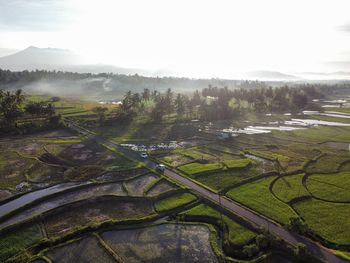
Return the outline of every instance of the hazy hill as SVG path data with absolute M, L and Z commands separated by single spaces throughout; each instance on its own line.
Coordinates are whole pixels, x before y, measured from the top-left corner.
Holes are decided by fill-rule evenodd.
M 40 48 L 31 46 L 26 49 L 13 54 L 1 57 L 1 52 L 0 55 L 0 68 L 14 71 L 33 70 L 56 70 L 81 73 L 113 73 L 129 75 L 137 74 L 147 76 L 167 76 L 171 75 L 171 72 L 160 70 L 154 70 L 156 71 L 133 68 L 125 68 L 102 64 L 87 64 L 82 57 L 69 50 L 53 48 Z M 3 54 L 6 54 L 5 49 Z
M 250 79 L 269 80 L 299 80 L 300 78 L 296 76 L 283 73 L 275 71 L 267 71 L 261 70 L 259 71 L 253 71 L 247 72 L 244 76 L 245 78 Z
M 10 55 L 2 57 L 0 57 L 0 67 L 4 69 L 17 70 L 24 70 L 45 69 L 43 68 L 51 69 L 55 66 L 72 65 L 78 65 L 84 63 L 83 59 L 72 51 L 60 49 L 52 48 L 39 48 L 31 46 L 26 49 Z

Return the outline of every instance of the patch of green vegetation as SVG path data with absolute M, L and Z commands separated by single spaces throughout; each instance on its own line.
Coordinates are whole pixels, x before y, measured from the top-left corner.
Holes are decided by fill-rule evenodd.
M 312 119 L 331 122 L 349 123 L 350 123 L 350 119 L 348 118 L 335 117 L 331 116 L 314 115 L 309 115 L 308 117 Z
M 226 238 L 230 244 L 237 246 L 242 246 L 246 244 L 252 240 L 257 234 L 237 223 L 228 217 L 222 214 L 222 218 L 228 229 L 228 233 L 226 232 Z M 218 223 L 221 222 L 221 214 L 216 210 L 204 204 L 199 205 L 181 213 L 182 214 L 190 216 L 200 216 L 206 218 L 212 218 L 218 220 Z
M 298 140 L 310 142 L 316 142 L 337 141 L 341 142 L 346 141 L 350 141 L 350 127 L 342 127 L 320 126 L 310 128 L 301 130 L 297 130 L 293 131 L 287 133 L 282 131 L 273 131 L 273 135 L 277 137 L 296 141 Z
M 347 160 L 349 160 L 350 156 L 343 156 L 336 154 L 332 153 L 326 153 L 315 161 L 315 162 L 310 163 L 307 167 L 306 171 L 309 173 L 333 173 L 338 171 L 340 164 Z
M 207 146 L 205 146 L 200 148 L 200 151 L 203 152 L 207 153 L 216 157 L 217 158 L 218 158 L 221 160 L 225 160 L 240 159 L 241 157 L 239 154 L 239 152 L 236 152 L 235 154 L 231 152 L 220 150 L 214 148 L 213 149 L 211 145 Z
M 215 159 L 215 156 L 212 155 L 198 150 L 199 149 L 193 148 L 189 148 L 191 149 L 179 149 L 175 151 L 187 157 L 197 160 L 210 160 Z
M 137 164 L 135 162 L 125 157 L 121 154 L 113 149 L 113 148 L 102 145 L 92 139 L 88 139 L 81 142 L 73 144 L 61 151 L 58 156 L 59 157 L 76 166 L 81 166 L 96 165 L 101 166 L 105 169 L 108 167 L 112 167 L 115 169 L 124 169 L 133 167 Z
M 350 222 L 349 218 L 350 210 L 350 204 L 340 203 L 334 203 L 321 201 L 313 199 L 307 201 L 301 202 L 294 205 L 295 209 L 306 222 L 311 229 L 324 238 L 329 241 L 339 244 L 350 244 Z
M 258 150 L 251 149 L 247 150 L 247 152 L 253 155 L 266 159 L 273 161 L 278 161 L 278 162 L 283 168 L 287 168 L 288 166 L 289 160 L 290 160 L 288 156 L 287 156 L 272 152 L 271 150 Z
M 348 261 L 350 261 L 350 252 L 343 251 L 337 250 L 332 250 L 333 253 L 337 256 Z
M 308 196 L 309 194 L 302 184 L 302 179 L 304 175 L 305 174 L 296 174 L 298 175 L 284 176 L 279 178 L 274 184 L 272 190 L 274 194 L 284 202 L 288 202 L 295 198 L 303 196 Z
M 41 230 L 39 225 L 35 225 L 20 229 L 12 233 L 7 234 L 0 237 L 0 261 L 3 262 L 8 258 L 20 253 L 22 253 L 29 247 L 37 243 L 43 238 Z
M 245 168 L 251 164 L 251 160 L 248 158 L 243 158 L 245 159 L 231 160 L 224 160 L 223 163 L 227 168 L 232 169 L 241 169 Z
M 69 144 L 81 142 L 81 139 L 79 138 L 42 138 L 35 140 L 40 143 L 51 144 Z
M 97 166 L 91 165 L 89 166 L 81 166 L 73 168 L 68 169 L 64 174 L 64 175 L 68 180 L 73 181 L 83 181 L 91 179 L 97 177 L 103 172 L 105 171 L 101 166 Z
M 307 178 L 307 187 L 310 192 L 316 197 L 331 201 L 350 201 L 350 171 L 346 171 L 348 172 L 343 172 L 331 174 L 316 174 L 312 175 Z
M 50 181 L 50 183 L 52 183 L 61 179 L 62 179 L 64 171 L 64 168 L 52 166 L 47 165 L 38 161 L 32 165 L 26 172 L 26 177 L 30 180 L 28 181 L 37 182 L 41 182 Z
M 192 161 L 193 160 L 189 158 L 180 154 L 170 154 L 161 158 L 158 159 L 162 162 L 163 162 L 168 165 L 172 167 L 176 167 L 180 165 L 182 165 L 188 163 Z
M 33 159 L 23 157 L 14 152 L 6 151 L 0 154 L 0 188 L 13 188 L 21 182 L 26 180 L 25 173 L 30 166 L 37 162 Z
M 205 174 L 199 174 L 189 175 L 190 177 L 199 182 L 209 187 L 215 191 L 219 191 L 225 189 L 238 183 L 246 179 L 255 177 L 259 175 L 258 171 L 253 167 L 249 168 L 251 169 L 239 170 L 224 170 L 216 172 Z
M 266 177 L 253 182 L 245 184 L 241 186 L 231 189 L 226 195 L 230 198 L 262 214 L 283 224 L 287 224 L 289 222 L 289 218 L 296 216 L 296 213 L 286 204 L 274 197 L 269 190 L 269 188 L 272 182 L 276 177 Z
M 222 169 L 222 164 L 218 163 L 210 163 L 206 164 L 196 163 L 191 163 L 189 164 L 188 164 L 181 166 L 178 167 L 179 170 L 187 174 L 197 174 L 211 171 L 218 170 Z
M 178 194 L 164 199 L 159 201 L 154 204 L 155 209 L 157 212 L 161 212 L 173 209 L 179 207 L 180 207 L 195 201 L 197 198 L 196 196 L 190 193 L 181 193 L 183 194 Z

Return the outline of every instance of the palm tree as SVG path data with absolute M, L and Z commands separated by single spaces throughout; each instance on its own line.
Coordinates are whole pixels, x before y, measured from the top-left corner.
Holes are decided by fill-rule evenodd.
M 150 90 L 147 88 L 145 88 L 142 94 L 142 98 L 143 100 L 148 101 L 150 98 Z
M 14 95 L 15 97 L 15 101 L 19 104 L 23 103 L 25 99 L 25 96 L 23 94 L 21 89 L 20 89 L 16 90 L 16 91 Z

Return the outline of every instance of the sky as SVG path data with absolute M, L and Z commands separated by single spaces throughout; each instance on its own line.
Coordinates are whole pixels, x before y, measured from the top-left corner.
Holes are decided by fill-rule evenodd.
M 350 1 L 346 0 L 178 0 L 129 0 L 125 1 L 113 0 L 0 0 L 0 49 L 23 49 L 30 46 L 70 49 L 82 55 L 91 63 L 109 64 L 124 67 L 169 70 L 179 75 L 198 77 L 233 77 L 243 72 L 254 70 L 268 70 L 288 73 L 301 72 L 317 72 L 350 71 Z

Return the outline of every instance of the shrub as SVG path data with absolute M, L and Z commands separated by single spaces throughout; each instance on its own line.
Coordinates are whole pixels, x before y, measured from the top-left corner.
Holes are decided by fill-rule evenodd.
M 258 253 L 259 249 L 257 245 L 255 244 L 252 244 L 244 246 L 243 251 L 243 253 L 249 257 L 252 257 Z

